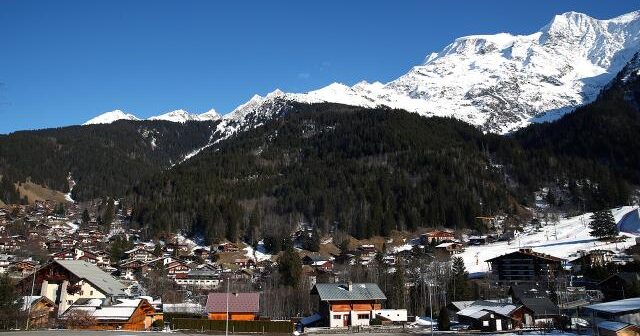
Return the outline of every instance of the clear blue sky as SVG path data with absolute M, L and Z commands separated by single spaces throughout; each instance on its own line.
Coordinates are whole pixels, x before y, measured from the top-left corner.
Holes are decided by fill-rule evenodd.
M 211 108 L 226 113 L 256 94 L 265 94 L 277 88 L 292 92 L 301 92 L 321 87 L 335 81 L 351 84 L 361 80 L 385 82 L 394 79 L 422 61 L 430 52 L 440 50 L 454 39 L 464 35 L 506 32 L 526 34 L 536 31 L 557 14 L 572 10 L 586 13 L 599 18 L 609 18 L 640 8 L 640 1 L 535 0 L 473 1 L 349 1 L 343 0 L 293 1 L 129 1 L 53 1 L 1 0 L 0 8 L 0 132 L 78 124 L 98 114 L 118 108 L 145 117 L 180 108 L 193 112 L 203 112 Z

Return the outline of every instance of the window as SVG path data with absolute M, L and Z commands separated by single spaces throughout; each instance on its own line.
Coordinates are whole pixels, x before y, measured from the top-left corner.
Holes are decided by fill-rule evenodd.
M 483 326 L 488 327 L 489 325 L 489 321 L 483 321 Z
M 368 320 L 369 318 L 369 314 L 358 314 L 357 317 L 358 315 L 358 319 L 363 320 Z
M 333 315 L 333 319 L 336 320 L 340 320 L 342 319 L 341 315 Z

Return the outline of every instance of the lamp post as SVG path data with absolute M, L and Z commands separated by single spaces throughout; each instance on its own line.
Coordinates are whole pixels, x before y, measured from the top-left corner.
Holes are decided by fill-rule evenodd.
M 227 281 L 226 300 L 226 321 L 225 332 L 225 336 L 228 336 L 229 318 L 229 293 L 230 277 L 227 277 Z

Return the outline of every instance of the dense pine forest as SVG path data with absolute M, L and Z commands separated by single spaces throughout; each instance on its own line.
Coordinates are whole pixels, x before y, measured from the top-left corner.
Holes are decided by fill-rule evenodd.
M 19 203 L 20 200 L 13 183 L 24 182 L 28 179 L 35 183 L 64 192 L 69 190 L 68 178 L 70 173 L 77 184 L 73 190 L 73 198 L 80 201 L 109 196 L 123 196 L 130 187 L 144 177 L 162 170 L 181 159 L 184 154 L 207 143 L 216 123 L 210 122 L 190 122 L 183 124 L 161 121 L 119 121 L 111 124 L 67 127 L 34 131 L 23 131 L 0 136 L 0 173 L 3 177 L 0 186 L 0 199 L 8 203 Z

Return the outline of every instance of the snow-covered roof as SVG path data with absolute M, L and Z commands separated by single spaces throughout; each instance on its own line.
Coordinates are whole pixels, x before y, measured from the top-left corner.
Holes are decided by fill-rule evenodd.
M 623 322 L 609 321 L 603 321 L 599 323 L 598 322 L 598 327 L 602 329 L 604 329 L 616 332 L 629 326 L 631 325 Z
M 476 301 L 470 306 L 458 312 L 457 311 L 457 315 L 466 316 L 473 318 L 479 318 L 483 316 L 488 312 L 492 312 L 504 316 L 509 316 L 517 308 L 515 305 L 506 303 L 498 303 L 486 301 Z
M 640 296 L 635 298 L 626 299 L 614 301 L 595 304 L 584 307 L 590 310 L 611 314 L 624 314 L 636 312 L 640 311 Z

